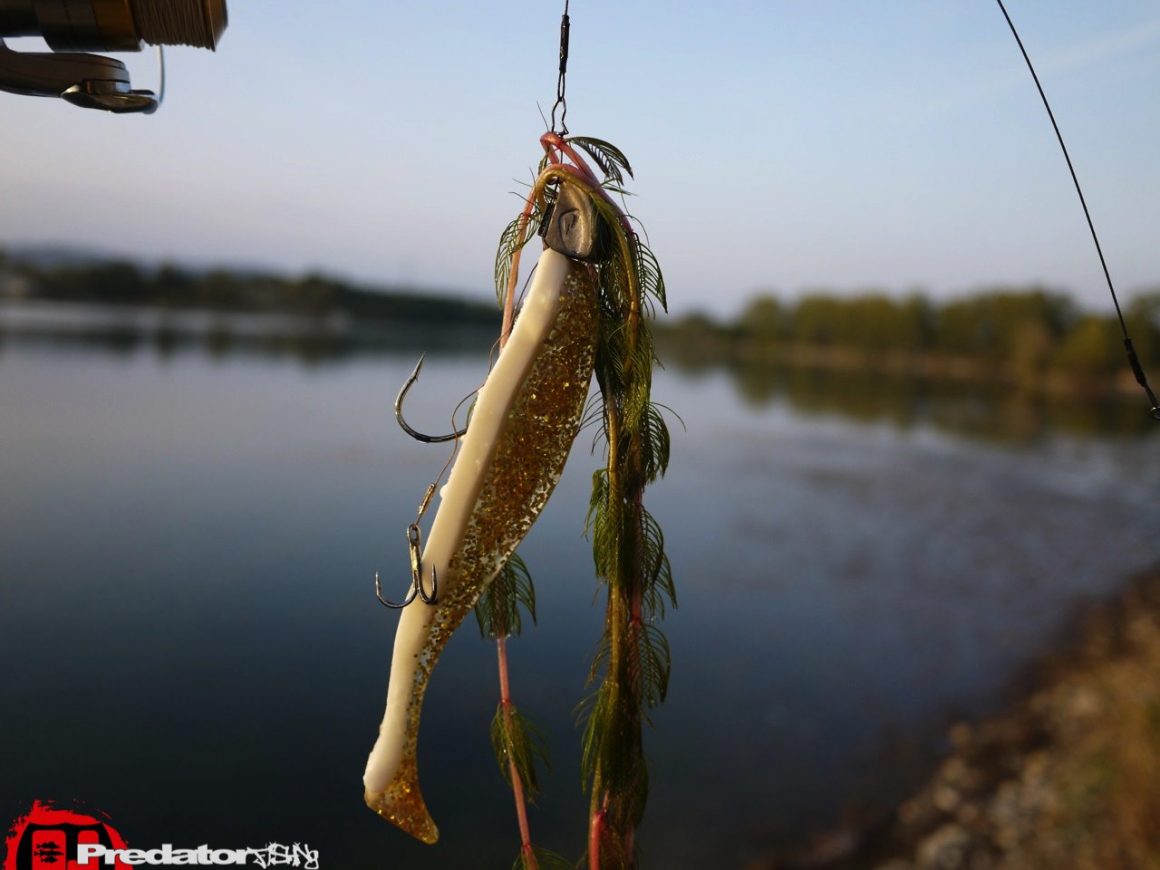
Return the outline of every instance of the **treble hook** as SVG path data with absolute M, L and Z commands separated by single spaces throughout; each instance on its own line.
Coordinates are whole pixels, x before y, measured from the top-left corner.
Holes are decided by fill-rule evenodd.
M 425 357 L 424 353 L 419 359 L 417 364 L 398 394 L 394 406 L 396 419 L 400 427 L 413 439 L 426 443 L 440 443 L 455 440 L 466 434 L 467 427 L 449 434 L 440 436 L 432 436 L 419 432 L 410 426 L 403 417 L 402 404 L 407 393 L 413 384 L 417 381 Z
M 426 511 L 436 488 L 436 482 L 428 486 L 418 510 L 416 522 L 409 525 L 406 532 L 407 536 L 411 571 L 411 588 L 402 603 L 395 603 L 384 597 L 382 593 L 379 571 L 374 574 L 376 596 L 381 604 L 392 609 L 402 609 L 408 606 L 418 597 L 426 604 L 433 605 L 437 603 L 438 586 L 437 571 L 432 566 L 431 589 L 430 595 L 423 589 L 421 552 L 422 536 L 418 523 Z
M 422 566 L 420 554 L 421 534 L 417 524 L 412 524 L 406 529 L 410 554 L 412 586 L 402 603 L 395 603 L 384 597 L 382 592 L 379 572 L 375 572 L 375 584 L 376 596 L 381 604 L 392 609 L 402 609 L 408 606 L 418 597 L 427 605 L 437 604 L 438 584 L 436 568 L 432 568 L 430 595 L 425 591 L 422 581 Z

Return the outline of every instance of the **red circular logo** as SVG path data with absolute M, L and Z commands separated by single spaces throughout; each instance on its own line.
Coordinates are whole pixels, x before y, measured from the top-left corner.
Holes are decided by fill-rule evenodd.
M 81 865 L 76 859 L 79 844 L 100 844 L 109 849 L 125 849 L 127 843 L 101 812 L 95 815 L 57 808 L 50 801 L 34 801 L 28 813 L 15 820 L 6 838 L 6 855 L 2 870 L 81 870 L 88 867 L 114 867 L 118 870 L 132 870 L 119 860 L 113 865 L 87 861 Z

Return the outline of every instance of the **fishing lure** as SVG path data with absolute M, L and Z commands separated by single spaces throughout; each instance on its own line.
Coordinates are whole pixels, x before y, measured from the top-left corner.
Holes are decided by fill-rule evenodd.
M 395 638 L 385 714 L 364 774 L 365 801 L 371 809 L 425 843 L 436 843 L 439 832 L 425 804 L 418 780 L 417 751 L 421 708 L 430 676 L 447 641 L 520 543 L 551 496 L 579 428 L 593 372 L 600 314 L 594 261 L 602 258 L 610 232 L 606 226 L 611 216 L 621 231 L 628 224 L 579 155 L 557 135 L 545 134 L 546 157 L 523 214 L 515 223 L 518 239 L 507 283 L 513 289 L 518 271 L 518 250 L 528 241 L 537 222 L 544 227 L 545 246 L 518 318 L 478 396 L 425 546 L 417 560 L 413 557 L 414 583 L 409 599 L 419 596 L 423 603 L 404 607 Z

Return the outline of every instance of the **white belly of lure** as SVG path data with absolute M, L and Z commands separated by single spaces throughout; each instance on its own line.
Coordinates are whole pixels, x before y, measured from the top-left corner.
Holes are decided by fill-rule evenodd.
M 420 714 L 427 683 L 444 645 L 528 531 L 553 490 L 578 429 L 592 373 L 598 309 L 588 268 L 548 248 L 541 256 L 531 286 L 508 341 L 480 391 L 421 556 L 424 587 L 430 590 L 432 569 L 438 574 L 438 603 L 431 605 L 418 601 L 402 610 L 394 645 L 385 714 L 364 774 L 365 801 L 379 814 L 425 843 L 435 843 L 439 835 L 419 789 L 416 755 Z

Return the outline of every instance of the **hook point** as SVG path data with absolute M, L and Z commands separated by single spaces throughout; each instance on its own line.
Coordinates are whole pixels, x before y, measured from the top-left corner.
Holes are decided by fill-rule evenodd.
M 430 436 L 416 430 L 409 425 L 404 418 L 402 408 L 403 402 L 408 392 L 417 380 L 425 358 L 425 352 L 420 357 L 413 371 L 404 384 L 397 396 L 394 405 L 395 415 L 398 425 L 413 439 L 426 443 L 439 443 L 456 440 L 466 434 L 467 428 L 455 431 L 447 435 L 437 436 Z

